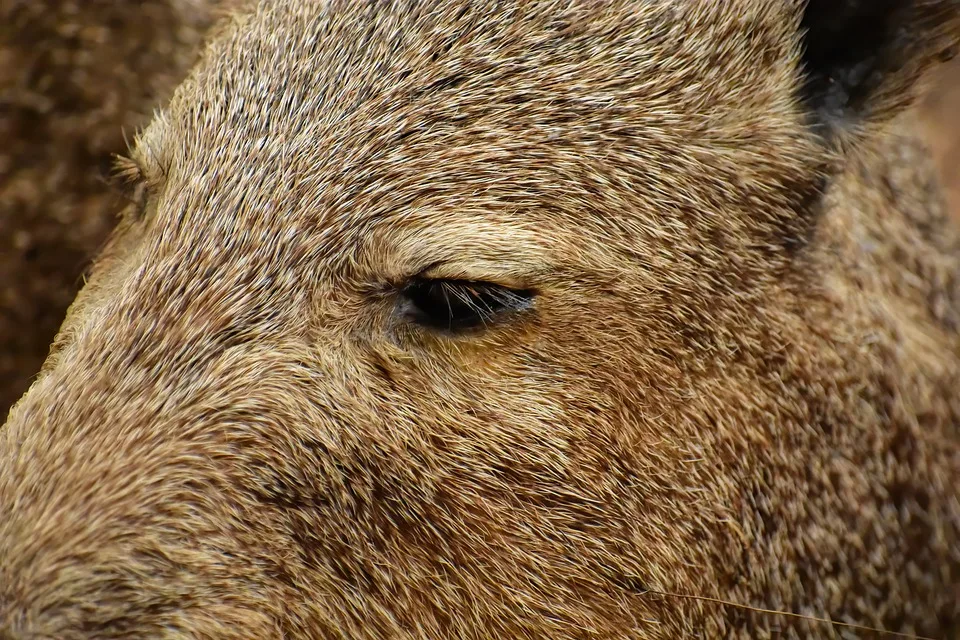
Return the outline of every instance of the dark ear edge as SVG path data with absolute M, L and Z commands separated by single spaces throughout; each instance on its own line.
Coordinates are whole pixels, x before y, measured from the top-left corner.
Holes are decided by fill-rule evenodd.
M 812 115 L 814 127 L 826 137 L 835 137 L 853 129 L 885 121 L 911 104 L 915 98 L 918 81 L 929 67 L 952 58 L 960 47 L 960 0 L 809 0 L 804 7 L 801 22 L 803 34 L 802 64 L 806 75 L 801 97 Z

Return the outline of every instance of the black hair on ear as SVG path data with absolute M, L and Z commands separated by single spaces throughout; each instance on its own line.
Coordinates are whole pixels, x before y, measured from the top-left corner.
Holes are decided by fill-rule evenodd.
M 804 6 L 801 24 L 804 34 L 802 59 L 806 76 L 802 97 L 813 115 L 815 124 L 827 135 L 872 122 L 885 120 L 912 102 L 917 81 L 930 65 L 953 57 L 960 43 L 960 0 L 808 0 Z

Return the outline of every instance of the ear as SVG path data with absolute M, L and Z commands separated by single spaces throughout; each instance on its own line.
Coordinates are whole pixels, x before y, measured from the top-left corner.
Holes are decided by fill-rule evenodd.
M 828 138 L 842 137 L 852 131 L 868 129 L 889 119 L 911 104 L 916 94 L 921 77 L 928 68 L 955 55 L 960 44 L 960 0 L 810 0 L 804 4 L 801 25 L 804 32 L 802 61 L 806 77 L 802 97 L 813 115 L 815 127 Z

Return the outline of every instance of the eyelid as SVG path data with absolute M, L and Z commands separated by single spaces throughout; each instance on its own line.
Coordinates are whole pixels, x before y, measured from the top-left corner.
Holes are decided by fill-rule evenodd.
M 512 273 L 510 268 L 497 268 L 492 266 L 487 269 L 478 268 L 480 265 L 474 265 L 469 269 L 450 261 L 436 261 L 429 264 L 408 278 L 407 281 L 425 280 L 469 282 L 499 286 L 507 289 L 520 290 L 535 290 L 530 281 L 535 280 L 532 274 L 520 274 L 515 269 Z

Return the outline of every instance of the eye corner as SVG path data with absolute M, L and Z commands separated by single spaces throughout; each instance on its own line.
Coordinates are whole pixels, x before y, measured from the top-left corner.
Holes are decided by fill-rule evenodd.
M 537 294 L 534 289 L 511 286 L 484 280 L 436 278 L 417 275 L 405 282 L 398 290 L 403 304 L 402 312 L 410 322 L 431 330 L 454 335 L 472 333 L 493 327 L 532 309 Z

